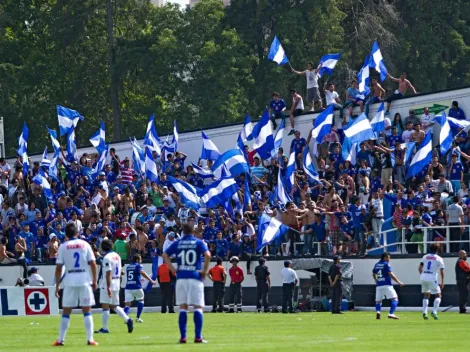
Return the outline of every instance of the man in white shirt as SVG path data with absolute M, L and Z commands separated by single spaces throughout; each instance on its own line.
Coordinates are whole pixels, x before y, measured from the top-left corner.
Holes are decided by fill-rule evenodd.
M 44 286 L 44 280 L 38 273 L 38 268 L 34 267 L 32 267 L 28 270 L 28 274 L 29 286 L 36 286 L 34 287 L 40 286 Z
M 335 91 L 335 87 L 334 83 L 329 83 L 328 87 L 329 88 L 324 90 L 326 103 L 326 107 L 333 103 L 334 109 L 335 110 L 339 110 L 340 117 L 340 121 L 337 121 L 339 122 L 332 124 L 335 126 L 340 129 L 342 129 L 343 122 L 346 122 L 343 117 L 343 107 L 340 103 L 341 101 L 339 97 L 339 94 Z
M 10 177 L 11 169 L 10 165 L 6 162 L 5 158 L 0 158 L 0 163 L 1 177 L 0 182 L 2 183 L 0 184 L 8 187 L 8 185 Z
M 446 214 L 446 223 L 451 226 L 449 230 L 450 250 L 451 252 L 455 253 L 459 251 L 460 247 L 461 234 L 463 233 L 464 217 L 463 207 L 459 205 L 459 200 L 458 196 L 452 196 L 453 203 L 447 207 Z
M 308 110 L 313 111 L 315 105 L 318 104 L 318 108 L 321 109 L 322 107 L 322 103 L 319 89 L 318 80 L 318 73 L 321 67 L 321 63 L 316 70 L 314 68 L 313 63 L 309 62 L 307 66 L 307 70 L 303 71 L 296 71 L 293 69 L 291 71 L 298 75 L 306 75 L 307 83 L 307 96 Z
M 380 245 L 380 233 L 382 226 L 384 222 L 383 199 L 384 195 L 381 189 L 377 190 L 379 191 L 373 192 L 372 197 L 370 204 L 373 210 L 372 223 L 372 231 L 375 241 L 376 245 Z
M 87 338 L 87 344 L 95 346 L 99 344 L 93 340 L 93 319 L 91 313 L 91 308 L 95 303 L 93 292 L 97 286 L 97 271 L 95 257 L 89 244 L 85 241 L 78 238 L 79 234 L 77 228 L 74 224 L 67 224 L 65 230 L 66 241 L 59 248 L 56 263 L 55 279 L 56 283 L 56 297 L 59 298 L 60 284 L 64 287 L 62 296 L 63 313 L 60 324 L 60 330 L 58 339 L 54 342 L 53 346 L 63 346 L 65 338 L 69 325 L 72 308 L 79 306 L 81 307 L 84 315 L 84 322 Z M 66 274 L 62 277 L 63 269 Z
M 293 309 L 292 302 L 294 289 L 298 282 L 298 277 L 295 271 L 291 267 L 292 263 L 289 259 L 284 262 L 284 267 L 281 271 L 281 275 L 283 283 L 283 292 L 282 309 L 282 313 L 293 313 Z
M 406 129 L 402 134 L 402 139 L 404 143 L 409 143 L 411 140 L 411 136 L 414 132 L 412 123 L 410 122 L 406 124 Z
M 426 133 L 433 128 L 431 127 L 435 124 L 434 119 L 429 113 L 429 110 L 427 106 L 426 108 L 425 106 L 423 115 L 421 117 L 421 124 L 423 128 L 425 133 Z
M 427 313 L 430 295 L 435 295 L 433 307 L 432 316 L 435 320 L 438 320 L 437 311 L 441 302 L 441 291 L 444 286 L 444 261 L 440 256 L 436 254 L 439 248 L 437 244 L 433 243 L 431 246 L 431 252 L 423 257 L 419 266 L 419 269 L 422 291 L 424 295 L 423 302 L 423 317 L 426 321 L 428 317 Z M 439 284 L 438 276 L 440 276 L 441 283 Z
M 94 333 L 109 333 L 108 326 L 110 315 L 110 309 L 116 312 L 119 317 L 122 318 L 127 325 L 129 334 L 133 332 L 133 321 L 124 311 L 119 305 L 119 301 L 120 283 L 122 270 L 121 259 L 119 255 L 112 251 L 113 247 L 113 242 L 107 239 L 101 242 L 101 248 L 105 253 L 101 267 L 100 294 L 100 301 L 103 310 L 102 315 L 102 327 Z

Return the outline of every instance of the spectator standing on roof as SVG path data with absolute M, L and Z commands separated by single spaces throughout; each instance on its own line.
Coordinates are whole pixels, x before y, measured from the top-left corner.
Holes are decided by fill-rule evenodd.
M 297 71 L 292 68 L 292 72 L 298 75 L 306 75 L 307 83 L 307 95 L 308 111 L 313 111 L 316 104 L 318 104 L 318 108 L 320 109 L 322 108 L 322 104 L 318 82 L 318 73 L 321 67 L 321 63 L 318 68 L 314 69 L 313 63 L 307 63 L 307 70 L 303 71 Z
M 392 77 L 389 73 L 388 76 L 392 81 L 397 82 L 398 82 L 398 90 L 397 90 L 385 100 L 387 103 L 386 113 L 384 114 L 388 115 L 390 110 L 391 102 L 395 100 L 397 100 L 403 98 L 406 93 L 407 89 L 409 88 L 414 92 L 412 93 L 417 94 L 417 92 L 415 88 L 407 78 L 406 80 L 406 74 L 404 71 L 400 76 L 400 78 L 398 78 Z

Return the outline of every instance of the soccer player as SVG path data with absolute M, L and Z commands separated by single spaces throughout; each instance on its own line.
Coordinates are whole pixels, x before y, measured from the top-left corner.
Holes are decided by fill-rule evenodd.
M 398 297 L 396 292 L 392 284 L 392 280 L 396 281 L 400 286 L 404 286 L 404 284 L 398 280 L 392 271 L 389 263 L 390 261 L 390 253 L 386 252 L 382 253 L 380 261 L 375 264 L 373 271 L 373 277 L 376 283 L 376 319 L 381 319 L 381 308 L 383 298 L 392 300 L 388 318 L 397 320 L 399 319 L 394 313 L 398 305 Z
M 56 263 L 55 279 L 56 281 L 56 290 L 55 294 L 58 299 L 62 275 L 62 270 L 64 267 L 65 275 L 62 280 L 63 288 L 63 313 L 60 324 L 60 330 L 58 339 L 54 342 L 53 346 L 63 346 L 70 321 L 70 315 L 74 307 L 80 306 L 84 315 L 84 322 L 87 338 L 87 344 L 95 346 L 99 344 L 93 340 L 93 319 L 91 315 L 91 308 L 95 303 L 93 292 L 97 285 L 97 271 L 95 257 L 89 244 L 85 241 L 77 238 L 79 234 L 77 228 L 74 224 L 70 223 L 66 225 L 65 234 L 67 241 L 59 247 Z
M 444 286 L 444 261 L 440 256 L 436 254 L 439 248 L 438 244 L 434 243 L 430 245 L 431 252 L 423 257 L 418 269 L 420 274 L 422 293 L 424 294 L 423 303 L 423 317 L 426 321 L 428 317 L 427 313 L 430 295 L 435 295 L 434 304 L 431 316 L 436 320 L 438 320 L 437 311 L 441 302 L 441 291 Z M 441 279 L 441 283 L 438 285 L 438 275 Z
M 141 277 L 143 277 L 149 281 L 152 285 L 156 284 L 143 269 L 141 265 L 142 259 L 139 254 L 134 254 L 132 263 L 126 267 L 126 276 L 127 280 L 125 288 L 125 306 L 124 310 L 125 314 L 129 315 L 130 307 L 134 300 L 138 302 L 136 320 L 139 323 L 143 323 L 143 320 L 140 318 L 143 311 L 144 305 L 144 292 L 142 288 Z
M 179 320 L 180 338 L 179 343 L 186 343 L 187 312 L 189 305 L 194 305 L 195 343 L 208 343 L 202 336 L 204 297 L 204 288 L 203 281 L 208 270 L 211 256 L 206 244 L 192 235 L 194 224 L 194 220 L 188 220 L 186 224 L 183 224 L 183 230 L 182 237 L 169 246 L 163 255 L 163 259 L 173 273 L 177 274 L 176 291 L 176 302 L 180 307 Z M 176 269 L 171 262 L 170 257 L 174 255 L 177 257 L 178 268 Z M 202 265 L 201 256 L 204 256 L 204 262 Z
M 132 334 L 133 328 L 133 321 L 124 311 L 119 305 L 120 277 L 121 279 L 121 259 L 119 255 L 113 251 L 113 242 L 107 239 L 102 241 L 101 245 L 101 249 L 106 253 L 103 258 L 103 262 L 101 266 L 100 301 L 103 310 L 102 315 L 102 327 L 94 333 L 109 333 L 108 326 L 110 315 L 110 309 L 116 312 L 126 323 L 128 328 L 128 332 Z

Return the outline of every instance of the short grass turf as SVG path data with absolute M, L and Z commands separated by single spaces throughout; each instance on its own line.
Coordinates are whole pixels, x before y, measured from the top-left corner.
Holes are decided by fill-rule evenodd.
M 137 351 L 164 350 L 187 351 L 199 350 L 238 351 L 294 351 L 299 350 L 336 351 L 401 351 L 461 351 L 468 346 L 469 324 L 470 316 L 453 313 L 440 313 L 438 322 L 431 318 L 424 322 L 421 313 L 396 313 L 401 317 L 398 321 L 387 319 L 387 314 L 383 313 L 381 321 L 375 320 L 375 312 L 349 312 L 343 315 L 333 315 L 328 313 L 270 314 L 243 313 L 237 314 L 204 314 L 204 336 L 210 343 L 206 345 L 193 344 L 194 331 L 193 314 L 188 315 L 188 344 L 178 346 L 179 333 L 177 319 L 179 314 L 143 313 L 144 324 L 135 324 L 135 331 L 128 335 L 126 324 L 114 313 L 110 318 L 110 334 L 95 334 L 95 339 L 100 345 L 96 347 L 86 346 L 82 315 L 72 315 L 65 346 L 54 348 L 66 351 L 82 351 L 87 348 L 105 351 Z M 51 345 L 57 337 L 60 317 L 0 317 L 1 341 L 5 351 L 51 351 Z M 101 326 L 101 314 L 94 314 L 95 330 Z

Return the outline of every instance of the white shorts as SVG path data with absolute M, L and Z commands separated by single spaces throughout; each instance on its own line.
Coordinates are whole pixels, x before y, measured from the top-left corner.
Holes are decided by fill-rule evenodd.
M 376 288 L 376 302 L 382 301 L 384 299 L 390 299 L 397 298 L 397 294 L 393 286 L 379 286 L 377 287 Z
M 144 294 L 143 289 L 134 289 L 136 290 L 125 289 L 125 302 L 140 301 L 144 300 Z
M 95 301 L 93 291 L 91 286 L 87 286 L 73 287 L 66 286 L 63 290 L 62 301 L 62 306 L 67 308 L 82 307 L 91 307 L 95 305 Z
M 119 290 L 115 291 L 111 291 L 112 293 L 112 297 L 110 298 L 107 293 L 107 289 L 105 288 L 101 288 L 100 291 L 100 303 L 102 304 L 106 304 L 114 306 L 118 306 L 120 302 L 119 301 Z
M 180 305 L 184 304 L 189 305 L 204 307 L 204 285 L 202 281 L 195 279 L 179 279 L 176 283 L 176 304 Z
M 441 290 L 439 284 L 436 282 L 438 281 L 421 281 L 421 292 L 424 293 L 430 293 L 433 295 L 440 293 L 441 293 Z

